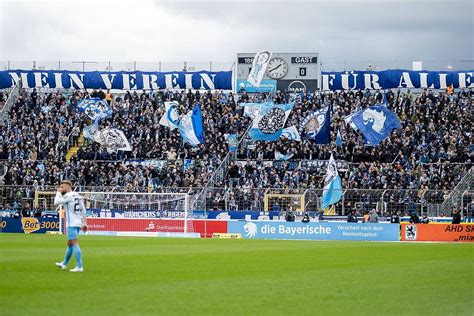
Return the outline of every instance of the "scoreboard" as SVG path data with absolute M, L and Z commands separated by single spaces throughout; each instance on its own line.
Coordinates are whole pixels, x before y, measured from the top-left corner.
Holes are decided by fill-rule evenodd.
M 319 53 L 273 53 L 267 68 L 266 73 L 259 88 L 253 87 L 247 80 L 250 71 L 252 67 L 253 59 L 256 53 L 238 53 L 236 66 L 236 92 L 244 90 L 251 93 L 258 92 L 269 92 L 273 90 L 286 91 L 293 93 L 297 93 L 309 91 L 315 91 L 319 86 L 319 78 L 321 78 L 321 70 L 319 57 Z

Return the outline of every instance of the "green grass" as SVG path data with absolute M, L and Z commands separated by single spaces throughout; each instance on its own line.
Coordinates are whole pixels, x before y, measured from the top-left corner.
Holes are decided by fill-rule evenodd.
M 247 240 L 173 239 L 81 236 L 80 242 L 84 257 L 85 273 L 76 274 L 56 269 L 54 262 L 62 260 L 65 248 L 65 237 L 57 235 L 40 235 L 0 234 L 0 315 L 68 315 L 81 314 L 112 315 L 139 314 L 170 315 L 285 315 L 358 314 L 371 315 L 394 314 L 429 315 L 471 315 L 474 310 L 473 296 L 473 244 L 426 244 Z M 73 258 L 69 268 L 75 264 Z

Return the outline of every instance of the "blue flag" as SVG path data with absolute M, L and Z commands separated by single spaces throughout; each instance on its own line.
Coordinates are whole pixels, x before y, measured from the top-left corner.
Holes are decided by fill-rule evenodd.
M 337 167 L 336 163 L 332 154 L 331 154 L 324 182 L 324 186 L 322 198 L 322 204 L 321 208 L 324 209 L 331 205 L 336 203 L 341 200 L 343 192 L 342 191 L 342 182 L 338 174 Z
M 335 142 L 336 146 L 342 146 L 343 144 L 342 137 L 339 130 L 338 130 Z
M 286 104 L 275 104 L 272 102 L 266 102 L 262 103 L 246 103 L 240 104 L 245 107 L 244 114 L 253 119 L 252 127 L 249 131 L 249 135 L 253 140 L 274 141 L 278 140 L 281 136 L 288 117 L 294 106 L 294 102 Z
M 330 142 L 330 108 L 326 106 L 326 108 L 318 110 L 306 116 L 301 125 L 301 138 L 306 139 L 314 140 L 316 144 L 326 144 Z
M 78 109 L 82 112 L 84 112 L 92 121 L 101 120 L 112 116 L 112 110 L 106 101 L 96 97 L 97 98 L 89 98 L 81 100 L 77 105 Z
M 401 128 L 401 124 L 396 114 L 383 105 L 376 105 L 357 112 L 351 115 L 350 119 L 352 122 L 363 135 L 368 145 L 376 146 L 391 134 L 392 130 Z
M 192 146 L 196 146 L 200 144 L 204 143 L 204 133 L 202 123 L 202 119 L 200 107 L 200 103 L 193 107 L 193 110 L 188 112 L 179 123 L 179 131 L 182 138 L 184 142 L 186 142 Z

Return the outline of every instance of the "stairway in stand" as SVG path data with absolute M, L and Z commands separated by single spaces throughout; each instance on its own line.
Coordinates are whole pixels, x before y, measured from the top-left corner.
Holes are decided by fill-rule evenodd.
M 69 162 L 72 157 L 77 153 L 79 149 L 85 145 L 85 142 L 83 134 L 81 133 L 78 140 L 78 146 L 71 146 L 66 155 L 66 161 Z

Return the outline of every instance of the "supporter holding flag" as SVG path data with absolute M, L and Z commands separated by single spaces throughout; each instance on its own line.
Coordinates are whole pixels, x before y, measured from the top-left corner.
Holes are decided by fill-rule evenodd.
M 165 112 L 161 118 L 159 122 L 160 125 L 168 127 L 171 131 L 179 127 L 179 115 L 177 109 L 179 105 L 178 102 L 174 101 L 169 101 L 171 102 L 165 102 Z
M 332 154 L 331 155 L 325 177 L 321 208 L 324 209 L 331 205 L 336 203 L 341 200 L 343 192 L 342 191 L 342 184 L 341 179 L 338 174 L 336 162 Z
M 304 139 L 308 139 L 312 140 L 317 144 L 326 144 L 330 142 L 330 107 L 323 108 L 325 109 L 318 110 L 306 116 L 301 125 L 301 137 Z
M 270 60 L 272 53 L 268 51 L 261 51 L 256 54 L 253 60 L 253 63 L 252 68 L 249 74 L 247 81 L 256 87 L 259 87 L 262 80 L 264 76 Z
M 294 106 L 294 102 L 285 104 L 275 104 L 272 102 L 266 102 L 262 103 L 243 103 L 241 104 L 245 109 L 243 114 L 253 119 L 252 127 L 249 131 L 249 135 L 253 140 L 274 141 L 278 140 L 281 136 L 288 117 Z M 292 137 L 297 138 L 294 134 Z
M 179 123 L 179 131 L 183 141 L 189 144 L 193 147 L 204 143 L 204 135 L 200 105 L 198 104 L 194 106 L 193 110 L 188 112 L 181 120 Z
M 363 135 L 368 145 L 375 146 L 379 145 L 383 140 L 390 136 L 393 129 L 401 129 L 401 124 L 396 114 L 383 105 L 375 105 L 354 113 L 347 117 L 346 120 L 355 129 L 360 131 Z

